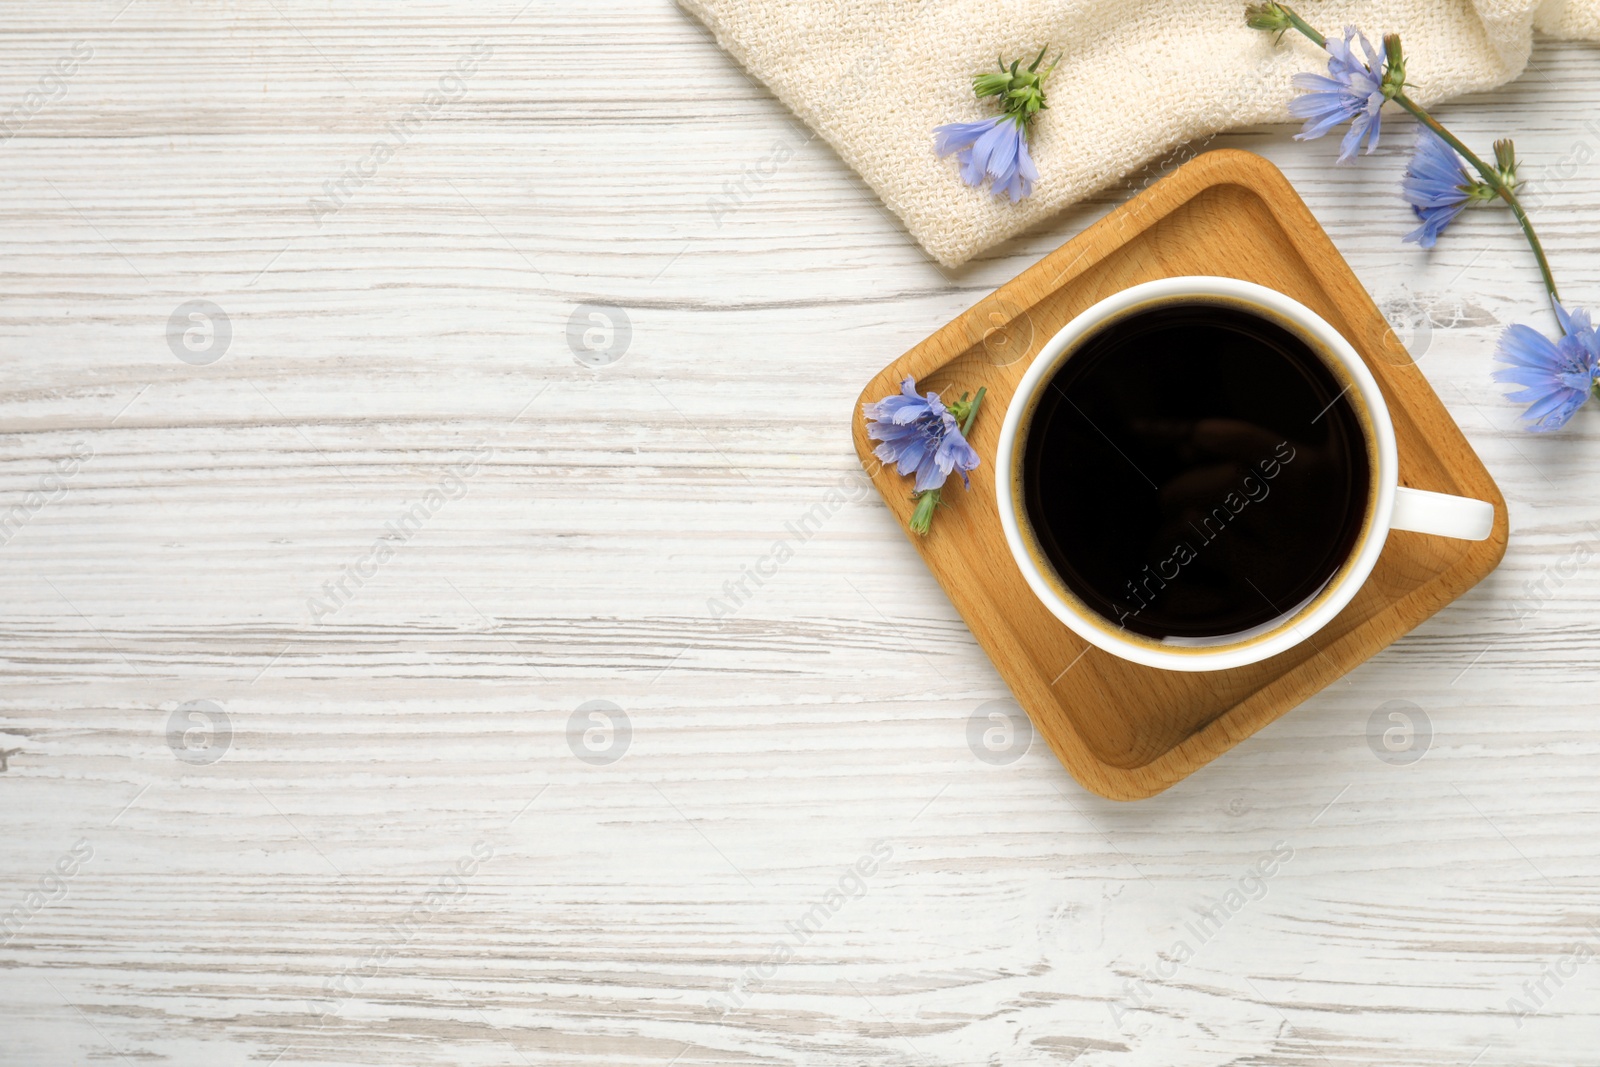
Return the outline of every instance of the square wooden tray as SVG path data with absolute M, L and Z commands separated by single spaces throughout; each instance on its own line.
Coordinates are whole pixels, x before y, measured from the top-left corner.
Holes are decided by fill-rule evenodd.
M 873 378 L 860 396 L 867 403 L 895 391 L 906 376 L 950 399 L 985 386 L 989 390 L 971 439 L 982 460 L 968 493 L 956 487 L 926 537 L 909 536 L 1041 734 L 1071 774 L 1086 788 L 1107 798 L 1132 800 L 1156 795 L 1248 737 L 1418 625 L 1490 573 L 1505 553 L 1507 530 L 1505 503 L 1495 483 L 1362 286 L 1281 172 L 1253 154 L 1225 149 L 1204 154 L 1125 204 L 900 357 Z M 1300 647 L 1253 666 L 1218 672 L 1176 673 L 1132 664 L 1090 646 L 1060 623 L 1032 594 L 1008 553 L 997 511 L 992 470 L 999 429 L 1018 382 L 1042 346 L 1069 320 L 1105 296 L 1152 278 L 1199 274 L 1230 276 L 1275 288 L 1305 304 L 1342 332 L 1369 364 L 1391 409 L 1398 441 L 1401 485 L 1486 499 L 1496 506 L 1495 530 L 1487 542 L 1463 542 L 1405 532 L 1392 532 L 1374 571 L 1356 599 L 1327 627 Z M 858 403 L 854 423 L 856 449 L 886 503 L 904 526 L 912 509 L 909 480 L 876 463 Z

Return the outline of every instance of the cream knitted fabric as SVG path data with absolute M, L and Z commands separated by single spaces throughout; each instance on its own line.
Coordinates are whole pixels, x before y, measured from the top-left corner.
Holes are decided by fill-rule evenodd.
M 939 262 L 953 267 L 1184 143 L 1233 126 L 1286 119 L 1292 73 L 1325 67 L 1323 53 L 1293 32 L 1275 46 L 1270 35 L 1244 26 L 1244 0 L 677 0 L 711 29 L 718 42 L 837 151 L 905 223 L 913 237 Z M 1322 0 L 1303 11 L 1330 37 L 1352 22 L 1376 37 L 1395 30 L 1403 34 L 1415 96 L 1423 103 L 1502 84 L 1522 73 L 1535 31 L 1600 40 L 1600 0 Z M 970 77 L 1004 58 L 1031 57 L 1047 42 L 1065 56 L 1047 85 L 1049 108 L 1031 128 L 1030 147 L 1040 175 L 1034 195 L 1015 205 L 961 183 L 954 158 L 937 159 L 932 150 L 933 127 L 990 116 L 998 109 L 973 97 Z M 1309 149 L 1333 159 L 1338 147 L 1332 143 Z

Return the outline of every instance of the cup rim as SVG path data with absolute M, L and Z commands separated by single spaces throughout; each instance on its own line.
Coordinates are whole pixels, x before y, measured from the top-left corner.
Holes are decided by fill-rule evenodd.
M 1305 305 L 1276 290 L 1239 279 L 1210 276 L 1179 276 L 1141 283 L 1104 298 L 1072 319 L 1045 343 L 1023 376 L 1009 402 L 997 447 L 995 486 L 999 513 L 1008 548 L 1034 595 L 1062 622 L 1093 646 L 1143 666 L 1190 672 L 1229 669 L 1265 660 L 1301 643 L 1328 624 L 1351 601 L 1374 569 L 1391 525 L 1398 477 L 1397 449 L 1391 418 L 1377 381 L 1360 355 L 1343 335 Z M 1361 401 L 1365 417 L 1360 418 L 1372 466 L 1368 510 L 1354 547 L 1323 589 L 1275 620 L 1254 629 L 1201 644 L 1183 639 L 1160 640 L 1127 633 L 1070 595 L 1062 581 L 1032 549 L 1032 535 L 1024 531 L 1016 486 L 1024 416 L 1031 411 L 1036 393 L 1070 355 L 1076 342 L 1108 319 L 1137 309 L 1142 304 L 1184 297 L 1219 298 L 1237 301 L 1281 319 L 1315 342 Z

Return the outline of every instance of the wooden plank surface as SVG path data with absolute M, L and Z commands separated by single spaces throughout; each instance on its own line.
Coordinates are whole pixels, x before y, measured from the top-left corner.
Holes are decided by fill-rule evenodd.
M 1512 540 L 1502 568 L 1442 615 L 1201 772 L 1152 801 L 1122 806 L 1082 792 L 1040 742 L 1004 748 L 1004 686 L 883 506 L 852 479 L 851 406 L 865 377 L 1126 197 L 1160 166 L 957 273 L 934 268 L 843 166 L 669 4 L 631 0 L 375 4 L 301 0 L 8 2 L 0 3 L 0 103 L 15 131 L 0 147 L 0 514 L 27 512 L 0 549 L 4 577 L 0 893 L 0 1060 L 7 1064 L 1365 1064 L 1565 1065 L 1592 1062 L 1600 1005 L 1600 943 L 1595 663 L 1600 656 L 1600 415 L 1554 437 L 1528 437 L 1488 376 L 1494 336 L 1512 320 L 1548 326 L 1529 256 L 1503 216 L 1467 217 L 1430 256 L 1397 240 L 1410 224 L 1393 197 L 1410 134 L 1397 119 L 1379 154 L 1347 169 L 1275 127 L 1213 140 L 1265 154 L 1285 170 L 1401 335 L 1508 498 Z M 1517 86 L 1444 112 L 1475 143 L 1515 133 L 1553 261 L 1575 304 L 1600 301 L 1600 86 L 1592 47 L 1543 43 Z M 1391 711 L 1429 725 L 1413 763 L 1382 747 Z M 786 531 L 821 502 L 828 519 L 802 540 Z

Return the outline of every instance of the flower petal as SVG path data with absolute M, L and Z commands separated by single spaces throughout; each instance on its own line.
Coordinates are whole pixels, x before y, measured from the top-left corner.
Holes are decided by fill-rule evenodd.
M 1506 329 L 1500 337 L 1495 354 L 1497 360 L 1511 364 L 1548 370 L 1560 358 L 1555 342 L 1525 324 L 1514 324 Z
M 929 454 L 917 471 L 917 477 L 914 487 L 917 492 L 922 492 L 942 487 L 948 475 L 948 471 L 941 471 L 938 465 L 934 460 L 932 454 Z
M 980 458 L 958 429 L 948 433 L 941 444 L 939 452 L 941 467 L 947 471 L 952 470 L 971 471 L 979 465 Z
M 900 451 L 898 458 L 898 474 L 907 475 L 919 469 L 929 453 L 927 436 L 919 435 L 914 438 L 908 440 L 905 445 Z
M 1429 249 L 1435 247 L 1439 233 L 1465 209 L 1464 202 L 1444 207 L 1426 209 L 1412 207 L 1418 218 L 1422 220 L 1422 225 L 1404 236 L 1403 241 L 1418 243 L 1422 248 Z
M 1013 122 L 1007 121 L 996 125 L 984 138 L 989 144 L 985 169 L 988 175 L 999 182 L 1009 181 L 1011 174 L 1014 173 L 1017 143 L 1021 135 L 1020 128 Z
M 935 152 L 941 158 L 970 146 L 1001 119 L 997 117 L 971 122 L 945 124 L 934 129 Z
M 1341 94 L 1345 87 L 1344 82 L 1335 80 L 1326 76 L 1313 73 L 1297 73 L 1291 77 L 1291 85 L 1315 93 Z M 1291 101 L 1292 108 L 1295 101 Z

